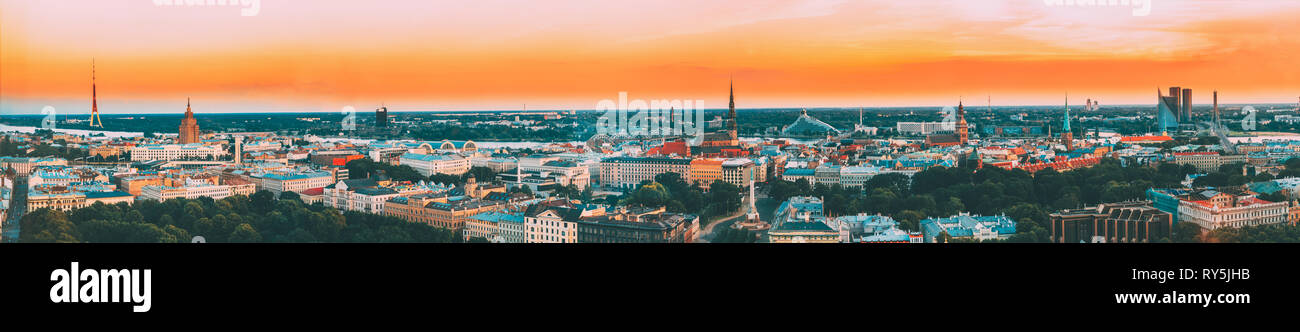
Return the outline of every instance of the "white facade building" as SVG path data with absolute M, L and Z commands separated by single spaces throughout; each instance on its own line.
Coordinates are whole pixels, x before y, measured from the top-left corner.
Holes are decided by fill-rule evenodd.
M 407 197 L 421 194 L 443 192 L 453 188 L 449 186 L 441 186 L 421 183 L 417 184 L 403 183 L 398 183 L 387 181 L 381 183 L 366 179 L 359 179 L 355 180 L 342 180 L 332 186 L 326 187 L 323 191 L 323 204 L 327 206 L 342 210 L 382 214 L 385 201 L 397 197 Z
M 899 134 L 908 135 L 928 135 L 941 132 L 951 132 L 955 130 L 955 122 L 897 122 L 896 129 Z
M 557 157 L 527 157 L 519 159 L 518 164 L 519 170 L 525 173 L 540 175 L 542 177 L 554 179 L 556 183 L 562 186 L 567 186 L 572 185 L 576 187 L 580 190 L 586 188 L 590 183 L 590 172 L 588 167 L 574 162 L 561 159 Z
M 691 159 L 667 158 L 612 157 L 602 160 L 599 173 L 601 185 L 607 187 L 613 187 L 630 189 L 639 185 L 642 181 L 653 180 L 656 175 L 670 172 L 680 174 L 683 179 L 690 179 Z
M 1262 200 L 1252 196 L 1235 197 L 1225 193 L 1218 193 L 1206 200 L 1180 200 L 1178 210 L 1178 222 L 1191 222 L 1206 230 L 1213 230 L 1226 227 L 1235 228 L 1273 224 L 1287 223 L 1288 209 L 1288 202 L 1271 202 Z
M 401 156 L 399 163 L 411 167 L 425 176 L 430 176 L 434 174 L 439 174 L 460 175 L 468 172 L 471 167 L 470 160 L 454 154 L 441 155 L 433 154 L 422 154 L 406 153 Z
M 576 243 L 577 239 L 577 222 L 564 220 L 559 211 L 551 209 L 543 211 L 535 216 L 525 216 L 524 223 L 527 243 Z
M 284 191 L 299 193 L 309 189 L 322 188 L 334 183 L 335 178 L 333 173 L 325 171 L 295 172 L 285 173 L 268 173 L 259 177 L 260 181 L 259 189 L 268 191 L 278 196 Z
M 730 184 L 743 188 L 749 186 L 751 180 L 757 182 L 755 163 L 749 159 L 729 159 L 722 162 L 722 180 Z
M 164 201 L 177 198 L 194 199 L 201 197 L 208 197 L 214 199 L 219 199 L 235 195 L 239 192 L 247 192 L 255 189 L 255 184 L 247 184 L 243 185 L 189 185 L 178 187 L 172 187 L 152 185 L 143 187 L 140 199 L 145 200 Z
M 133 147 L 131 150 L 131 161 L 170 160 L 204 160 L 206 159 L 215 160 L 227 154 L 222 147 L 213 145 L 191 144 L 182 145 L 174 144 L 166 145 L 145 145 Z

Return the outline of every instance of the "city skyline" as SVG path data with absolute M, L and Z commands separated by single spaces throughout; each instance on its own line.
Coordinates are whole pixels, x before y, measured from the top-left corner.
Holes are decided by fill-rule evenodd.
M 1103 313 L 1086 323 L 1109 323 L 1116 312 L 1163 326 L 1188 314 L 1229 322 L 1295 310 L 1294 263 L 1270 254 L 1300 242 L 1300 71 L 1292 54 L 1300 52 L 1299 0 L 0 0 L 0 247 L 12 250 L 2 262 L 6 321 L 64 325 L 178 318 L 188 322 L 267 320 L 332 323 L 355 316 L 375 327 L 405 317 L 493 324 L 498 321 L 584 323 L 592 320 L 741 323 L 865 322 L 826 315 L 827 308 L 910 325 L 962 322 L 962 316 L 919 320 L 879 313 L 876 306 L 929 315 L 985 308 L 1050 322 L 1074 322 L 1072 312 Z M 594 305 L 556 306 L 556 298 Z M 482 311 L 488 303 L 515 306 Z M 860 264 L 870 273 L 843 271 Z
M 1300 4 L 1281 1 L 1185 1 L 1174 7 L 1157 0 L 1149 16 L 1131 16 L 1129 8 L 1051 7 L 1040 1 L 973 2 L 942 1 L 919 4 L 876 1 L 717 1 L 694 4 L 568 2 L 541 4 L 494 0 L 473 5 L 399 2 L 361 6 L 349 1 L 321 1 L 308 4 L 264 1 L 257 16 L 243 17 L 235 7 L 155 7 L 150 1 L 30 3 L 4 0 L 2 5 L 0 114 L 39 114 L 41 106 L 54 105 L 60 114 L 90 114 L 91 61 L 96 62 L 98 101 L 102 114 L 179 113 L 179 99 L 194 96 L 201 113 L 334 112 L 349 104 L 364 112 L 383 102 L 393 111 L 549 109 L 593 109 L 596 103 L 626 90 L 633 99 L 705 99 L 708 110 L 724 108 L 727 78 L 733 75 L 746 100 L 736 108 L 921 107 L 952 104 L 953 96 L 993 97 L 994 105 L 1054 105 L 1064 91 L 1108 105 L 1153 105 L 1150 89 L 1177 85 L 1222 91 L 1225 104 L 1295 102 L 1297 70 L 1285 55 L 1300 48 L 1300 41 L 1284 37 L 1300 24 L 1288 19 L 1300 12 Z

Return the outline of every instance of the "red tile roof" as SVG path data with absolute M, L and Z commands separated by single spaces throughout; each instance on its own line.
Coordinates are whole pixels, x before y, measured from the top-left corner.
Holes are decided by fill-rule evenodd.
M 1121 142 L 1161 142 L 1174 140 L 1171 137 L 1163 135 L 1150 135 L 1148 136 L 1127 136 L 1121 138 Z

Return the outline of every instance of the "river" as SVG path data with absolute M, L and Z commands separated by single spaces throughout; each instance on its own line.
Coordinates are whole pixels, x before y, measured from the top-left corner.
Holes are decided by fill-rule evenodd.
M 72 129 L 54 128 L 53 132 L 61 133 L 84 136 L 103 134 L 104 137 L 111 138 L 121 138 L 140 137 L 144 134 L 140 132 L 129 132 L 107 131 L 92 130 Z M 0 132 L 10 132 L 33 133 L 39 128 L 28 126 L 15 126 L 4 124 L 0 124 Z

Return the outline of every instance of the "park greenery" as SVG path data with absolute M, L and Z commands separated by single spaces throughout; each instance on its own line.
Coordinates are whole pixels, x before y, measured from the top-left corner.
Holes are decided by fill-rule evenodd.
M 461 238 L 450 231 L 423 224 L 409 222 L 394 217 L 355 212 L 343 212 L 320 205 L 305 205 L 295 199 L 276 200 L 270 192 L 260 191 L 250 196 L 238 195 L 215 200 L 209 198 L 168 200 L 164 202 L 138 201 L 133 204 L 120 203 L 115 205 L 97 204 L 67 212 L 43 208 L 22 216 L 20 242 L 48 243 L 52 242 L 69 243 L 83 242 L 102 243 L 189 243 L 194 236 L 202 236 L 206 242 L 250 243 L 255 242 L 278 242 L 299 243 L 322 242 L 338 243 L 457 242 Z
M 368 158 L 349 161 L 345 166 L 349 172 L 349 179 L 384 178 L 399 181 L 409 181 L 414 182 L 427 181 L 433 183 L 439 183 L 457 185 L 463 184 L 472 176 L 476 178 L 476 182 L 490 182 L 496 180 L 496 172 L 489 168 L 483 167 L 472 167 L 466 174 L 454 175 L 439 173 L 426 177 L 408 165 L 393 165 L 385 163 L 378 163 Z
M 1200 241 L 1214 243 L 1295 243 L 1300 242 L 1300 228 L 1294 225 L 1280 224 L 1251 226 L 1237 228 L 1221 228 L 1211 231 L 1204 235 Z
M 1014 242 L 1047 242 L 1050 235 L 1048 230 L 1049 214 L 1058 210 L 1079 208 L 1107 202 L 1117 202 L 1144 199 L 1147 188 L 1178 187 L 1186 175 L 1195 172 L 1193 168 L 1170 164 L 1153 167 L 1122 167 L 1117 160 L 1107 158 L 1097 166 L 1061 172 L 1050 169 L 1031 174 L 1022 170 L 1009 170 L 993 167 L 976 169 L 964 167 L 934 167 L 917 173 L 909 179 L 906 175 L 894 173 L 881 174 L 870 179 L 861 190 L 839 186 L 813 185 L 802 179 L 792 182 L 777 179 L 770 182 L 768 188 L 771 198 L 781 201 L 793 196 L 816 196 L 824 199 L 824 211 L 829 216 L 851 215 L 861 213 L 891 216 L 906 230 L 919 231 L 919 222 L 924 219 L 948 217 L 963 212 L 982 215 L 1004 214 L 1018 222 L 1017 234 L 1008 240 Z
M 430 183 L 439 183 L 459 186 L 464 184 L 470 177 L 474 177 L 478 183 L 497 182 L 497 173 L 488 167 L 471 167 L 468 173 L 457 175 L 439 173 L 426 177 L 407 165 L 392 165 L 384 163 L 377 163 L 368 158 L 349 161 L 346 165 L 350 179 L 379 178 L 386 178 L 399 181 L 409 181 L 413 182 L 426 181 Z M 554 196 L 565 197 L 587 201 L 592 200 L 593 192 L 590 186 L 584 190 L 578 189 L 576 185 L 570 184 L 566 186 L 556 187 L 553 191 Z M 515 187 L 515 191 L 533 194 L 529 187 Z
M 702 224 L 707 224 L 718 218 L 733 214 L 741 208 L 742 203 L 741 188 L 721 180 L 717 180 L 710 184 L 707 194 L 699 184 L 693 184 L 686 182 L 678 173 L 664 173 L 656 176 L 654 181 L 645 181 L 635 190 L 620 197 L 611 198 L 614 203 L 621 205 L 631 205 L 655 207 L 666 207 L 667 212 L 680 213 L 687 213 L 699 215 Z
M 813 196 L 823 198 L 826 215 L 879 214 L 893 217 L 904 230 L 918 231 L 921 219 L 947 217 L 962 212 L 985 215 L 1005 214 L 1018 222 L 1018 231 L 1010 242 L 1047 242 L 1048 213 L 1103 203 L 1144 199 L 1148 188 L 1182 187 L 1181 181 L 1198 170 L 1189 165 L 1162 164 L 1151 167 L 1122 167 L 1116 159 L 1106 158 L 1097 166 L 1062 172 L 1049 169 L 1035 173 L 997 168 L 934 167 L 909 176 L 892 172 L 872 177 L 861 189 L 776 179 L 765 184 L 770 197 L 779 202 L 794 196 Z M 452 232 L 379 215 L 340 211 L 318 205 L 304 205 L 295 193 L 275 199 L 269 192 L 261 191 L 251 196 L 236 196 L 215 200 L 209 198 L 171 200 L 164 202 L 138 201 L 134 204 L 96 205 L 67 212 L 42 209 L 23 216 L 21 242 L 188 242 L 191 237 L 201 234 L 210 242 L 451 242 L 460 240 Z M 742 188 L 719 180 L 709 184 L 707 192 L 699 183 L 689 183 L 677 173 L 663 173 L 624 195 L 607 198 L 606 203 L 623 205 L 664 206 L 669 212 L 698 214 L 704 224 L 735 213 L 743 206 Z M 1204 234 L 1192 223 L 1177 223 L 1169 242 L 1300 242 L 1300 226 L 1274 225 L 1215 230 Z M 352 178 L 384 176 L 397 180 L 438 182 L 461 185 L 471 176 L 485 182 L 497 175 L 490 169 L 476 166 L 464 175 L 436 174 L 426 178 L 408 166 L 395 166 L 362 159 L 347 163 Z M 1250 175 L 1244 164 L 1231 164 L 1195 178 L 1194 187 L 1230 187 L 1274 178 L 1266 173 Z M 751 242 L 756 238 L 752 232 L 720 228 L 714 242 Z M 592 191 L 569 186 L 555 189 L 556 196 L 592 201 Z M 1287 160 L 1279 177 L 1300 176 L 1300 159 Z M 1283 191 L 1259 196 L 1270 201 L 1291 200 Z M 0 151 L 12 143 L 0 141 Z
M 73 148 L 67 145 L 65 141 L 60 140 L 50 143 L 48 142 L 34 145 L 23 143 L 13 142 L 9 136 L 6 136 L 0 143 L 0 156 L 27 157 L 52 157 L 70 160 L 87 157 L 88 151 L 84 149 Z
M 714 243 L 755 243 L 759 239 L 757 231 L 727 227 L 715 228 L 716 235 L 712 241 Z
M 1220 166 L 1217 171 L 1203 174 L 1193 180 L 1193 186 L 1198 188 L 1207 187 L 1232 187 L 1241 186 L 1253 182 L 1259 182 L 1268 181 L 1279 178 L 1300 177 L 1300 158 L 1292 158 L 1284 161 L 1284 168 L 1278 172 L 1277 176 L 1264 172 L 1252 174 L 1252 170 L 1243 163 L 1235 163 Z M 1272 195 L 1261 195 L 1262 200 L 1279 201 L 1288 200 L 1284 194 L 1276 193 Z

